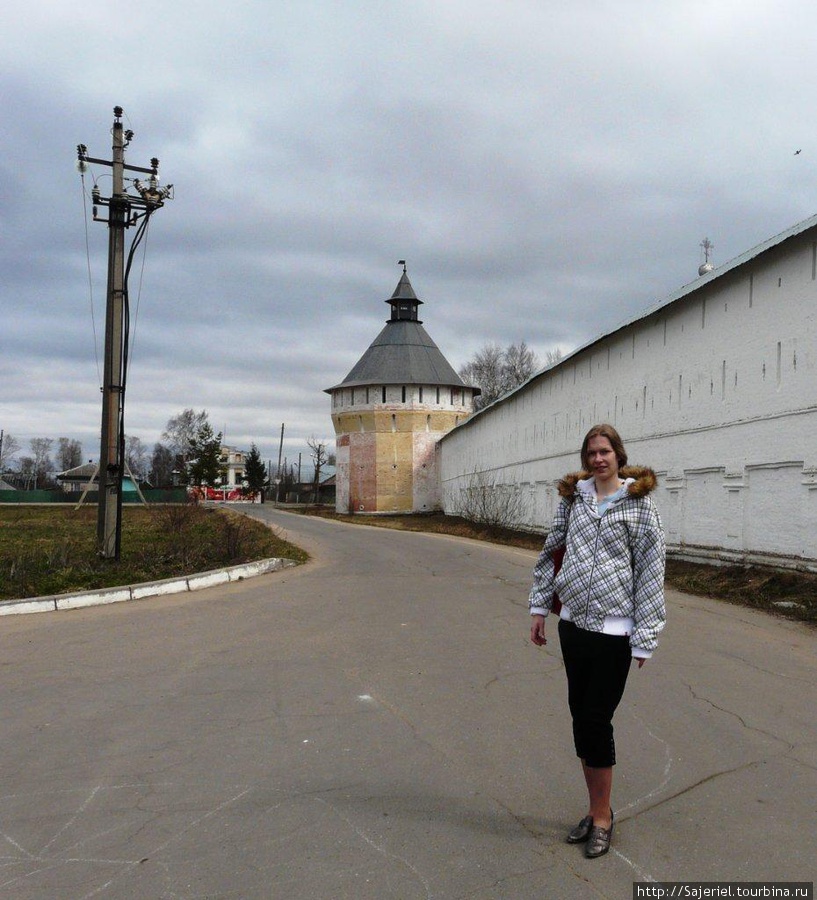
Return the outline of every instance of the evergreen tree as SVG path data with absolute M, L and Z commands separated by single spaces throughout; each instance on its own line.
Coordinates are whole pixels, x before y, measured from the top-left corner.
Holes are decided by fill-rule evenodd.
M 267 471 L 256 445 L 252 443 L 251 448 L 245 459 L 244 474 L 244 479 L 247 483 L 246 492 L 252 495 L 260 493 L 263 503 L 263 492 L 264 488 L 267 484 Z
M 195 436 L 189 443 L 189 460 L 188 473 L 189 483 L 198 486 L 213 487 L 225 474 L 221 461 L 221 446 L 222 436 L 221 432 L 215 435 L 209 423 L 205 422 L 198 430 Z

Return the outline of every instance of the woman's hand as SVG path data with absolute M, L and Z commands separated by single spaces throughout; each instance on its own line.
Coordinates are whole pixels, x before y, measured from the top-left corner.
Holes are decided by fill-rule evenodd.
M 544 646 L 547 642 L 545 628 L 545 617 L 541 615 L 531 615 L 531 625 L 530 638 L 533 643 L 538 646 Z

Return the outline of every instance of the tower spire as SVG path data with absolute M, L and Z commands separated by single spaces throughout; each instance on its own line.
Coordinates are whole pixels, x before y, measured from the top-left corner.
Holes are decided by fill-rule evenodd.
M 393 322 L 400 321 L 413 321 L 421 323 L 418 317 L 418 306 L 423 302 L 416 295 L 407 274 L 406 260 L 399 260 L 398 265 L 403 265 L 403 273 L 391 297 L 386 302 L 391 305 L 391 316 L 389 321 Z

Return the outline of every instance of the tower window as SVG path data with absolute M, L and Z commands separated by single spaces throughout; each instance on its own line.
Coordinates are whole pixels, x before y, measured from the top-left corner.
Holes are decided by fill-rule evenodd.
M 382 388 L 382 403 L 386 403 L 386 387 L 385 384 Z
M 421 385 L 419 388 L 419 402 L 422 403 L 423 401 L 423 388 Z
M 406 401 L 406 385 L 402 386 L 402 395 L 401 393 L 402 398 L 402 402 L 405 403 Z

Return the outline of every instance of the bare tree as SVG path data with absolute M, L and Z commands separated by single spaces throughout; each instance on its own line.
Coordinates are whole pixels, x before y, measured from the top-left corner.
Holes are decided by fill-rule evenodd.
M 459 514 L 464 518 L 494 528 L 518 528 L 523 516 L 524 504 L 521 492 L 518 485 L 497 482 L 495 478 L 483 472 L 475 472 L 470 475 L 467 483 L 460 488 L 458 503 Z
M 65 471 L 82 465 L 82 444 L 77 440 L 70 439 L 66 437 L 61 437 L 58 439 L 57 460 L 57 468 L 61 471 Z
M 148 453 L 147 448 L 138 436 L 126 435 L 125 440 L 125 460 L 131 473 L 136 479 L 143 480 L 147 477 L 148 469 Z
M 15 475 L 15 482 L 22 490 L 33 490 L 36 486 L 35 462 L 33 457 L 25 455 L 19 458 L 18 472 Z
M 175 458 L 174 454 L 170 448 L 159 442 L 155 443 L 151 460 L 151 481 L 154 487 L 164 487 L 172 484 L 173 480 L 173 474 L 175 463 Z
M 502 369 L 503 351 L 500 345 L 496 343 L 486 343 L 459 371 L 460 376 L 466 384 L 476 386 L 481 389 L 481 393 L 474 401 L 474 408 L 479 409 L 492 403 L 505 391 L 502 379 Z
M 546 356 L 546 365 L 550 366 L 555 364 L 559 362 L 563 357 L 562 351 L 558 347 L 554 350 L 547 351 Z
M 10 434 L 4 433 L 0 439 L 0 472 L 4 471 L 9 465 L 20 449 L 20 443 Z
M 536 355 L 523 341 L 518 344 L 511 344 L 504 348 L 495 343 L 487 343 L 459 371 L 460 377 L 468 384 L 475 385 L 481 389 L 481 394 L 475 398 L 474 405 L 475 410 L 484 408 L 531 377 L 538 369 L 540 364 Z
M 504 356 L 503 373 L 506 389 L 510 390 L 528 380 L 539 369 L 539 361 L 535 353 L 527 347 L 524 340 L 517 344 L 511 344 L 505 349 Z
M 43 486 L 47 477 L 54 469 L 54 465 L 50 455 L 51 448 L 53 444 L 53 439 L 47 438 L 35 438 L 30 440 L 30 447 L 32 455 L 32 473 L 34 477 L 34 489 Z
M 321 441 L 313 436 L 306 440 L 313 461 L 314 471 L 313 502 L 317 503 L 319 498 L 320 477 L 321 469 L 329 463 L 328 445 L 326 441 Z
M 179 463 L 185 465 L 190 459 L 191 446 L 195 444 L 199 434 L 204 426 L 209 424 L 207 410 L 202 410 L 198 412 L 191 408 L 186 408 L 178 415 L 168 420 L 165 430 L 162 435 L 172 451 L 179 459 Z

